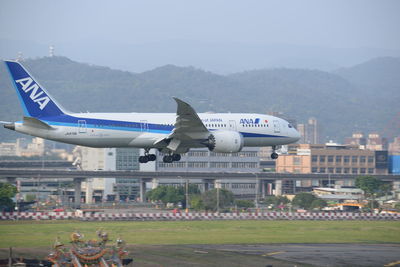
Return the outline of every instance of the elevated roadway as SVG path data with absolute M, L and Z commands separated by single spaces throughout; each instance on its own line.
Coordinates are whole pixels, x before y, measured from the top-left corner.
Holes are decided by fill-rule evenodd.
M 28 169 L 35 168 L 48 168 L 52 169 L 59 168 L 73 168 L 72 162 L 71 162 L 64 160 L 0 160 L 0 168 L 30 168 Z
M 178 177 L 188 179 L 217 179 L 221 180 L 228 179 L 259 179 L 272 180 L 291 179 L 295 180 L 312 179 L 338 179 L 342 180 L 355 179 L 361 174 L 324 174 L 318 173 L 308 174 L 286 173 L 247 172 L 153 172 L 131 171 L 88 171 L 70 170 L 48 169 L 3 168 L 2 168 L 0 168 L 0 178 L 55 178 L 109 178 L 154 179 L 175 179 Z M 373 176 L 384 181 L 400 181 L 400 175 L 380 174 L 374 174 Z

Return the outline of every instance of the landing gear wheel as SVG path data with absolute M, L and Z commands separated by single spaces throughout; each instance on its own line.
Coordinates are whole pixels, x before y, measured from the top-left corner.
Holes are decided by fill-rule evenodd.
M 163 158 L 163 162 L 166 163 L 172 163 L 173 161 L 173 157 L 169 155 L 165 155 Z
M 272 160 L 273 159 L 277 159 L 278 158 L 278 154 L 275 152 L 274 151 L 271 155 Z
M 149 157 L 147 156 L 140 156 L 139 159 L 139 163 L 147 163 L 149 161 Z
M 148 157 L 149 161 L 155 161 L 156 159 L 156 155 L 154 154 L 149 154 Z
M 181 159 L 181 155 L 179 154 L 173 154 L 172 157 L 173 161 L 180 161 Z

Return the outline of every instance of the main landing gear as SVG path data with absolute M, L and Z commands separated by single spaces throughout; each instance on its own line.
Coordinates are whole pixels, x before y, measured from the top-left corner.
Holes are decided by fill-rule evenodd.
M 139 163 L 146 163 L 150 161 L 155 161 L 157 157 L 156 156 L 155 154 L 149 154 L 149 149 L 145 149 L 145 151 L 144 156 L 140 156 L 138 160 L 139 160 Z M 181 159 L 181 155 L 179 154 L 168 154 L 163 157 L 163 162 L 166 163 L 171 163 L 175 161 L 180 161 Z
M 273 152 L 271 155 L 271 158 L 275 160 L 276 159 L 278 158 L 278 154 L 276 152 L 276 146 L 272 146 Z
M 145 150 L 145 154 L 144 156 L 140 156 L 139 159 L 139 163 L 146 163 L 150 161 L 155 161 L 156 159 L 156 155 L 154 154 L 149 154 L 149 150 L 147 149 Z
M 179 154 L 173 154 L 171 155 L 165 155 L 163 158 L 163 162 L 166 163 L 171 163 L 175 161 L 180 161 L 181 159 L 181 155 Z

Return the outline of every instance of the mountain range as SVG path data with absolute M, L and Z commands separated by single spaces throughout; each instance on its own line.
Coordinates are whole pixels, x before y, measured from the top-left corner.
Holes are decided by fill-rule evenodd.
M 315 117 L 321 125 L 321 136 L 323 141 L 332 140 L 340 142 L 354 131 L 377 132 L 390 138 L 400 135 L 399 121 L 400 117 L 400 58 L 394 57 L 376 58 L 351 67 L 337 69 L 332 71 L 286 68 L 260 69 L 222 75 L 192 67 L 180 67 L 173 65 L 165 65 L 145 72 L 135 73 L 77 62 L 65 57 L 45 57 L 25 60 L 24 64 L 44 88 L 68 110 L 79 112 L 175 112 L 176 105 L 171 97 L 176 96 L 188 102 L 199 112 L 238 112 L 263 113 L 278 111 L 300 123 L 306 122 L 309 117 Z M 21 120 L 22 110 L 3 63 L 0 67 L 0 121 Z M 20 135 L 4 129 L 0 129 L 0 141 L 12 140 Z

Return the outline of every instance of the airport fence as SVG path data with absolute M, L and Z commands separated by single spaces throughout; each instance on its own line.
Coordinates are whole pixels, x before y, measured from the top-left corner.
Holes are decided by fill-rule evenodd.
M 88 212 L 76 211 L 78 212 L 4 212 L 0 213 L 0 220 L 71 220 L 94 221 L 171 221 L 214 220 L 393 220 L 400 220 L 400 213 L 371 213 L 333 212 L 245 212 L 217 213 L 202 212 L 176 213 L 171 212 L 159 213 L 128 213 L 130 212 L 120 213 Z
M 4 212 L 0 213 L 0 220 L 61 220 L 76 219 L 75 212 Z

